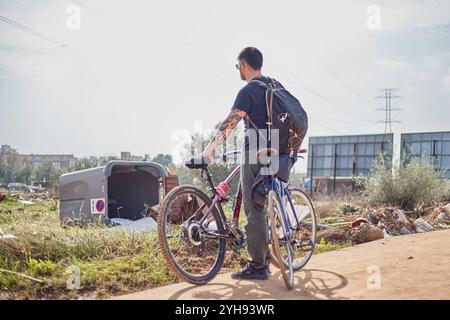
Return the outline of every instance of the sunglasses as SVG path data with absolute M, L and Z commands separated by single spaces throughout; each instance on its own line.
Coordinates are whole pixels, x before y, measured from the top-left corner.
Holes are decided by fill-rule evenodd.
M 237 70 L 240 70 L 240 65 L 238 62 L 235 66 Z

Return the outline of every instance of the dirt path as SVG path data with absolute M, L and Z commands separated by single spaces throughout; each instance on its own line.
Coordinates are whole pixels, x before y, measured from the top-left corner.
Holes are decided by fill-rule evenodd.
M 230 274 L 219 275 L 210 284 L 202 286 L 195 286 L 185 283 L 180 283 L 148 290 L 118 297 L 115 299 L 450 299 L 450 230 L 444 230 L 384 239 L 332 252 L 325 253 L 313 256 L 305 269 L 296 274 L 296 288 L 290 292 L 285 288 L 278 271 L 272 269 L 273 274 L 271 279 L 267 281 L 237 281 L 230 278 Z M 367 282 L 371 275 L 368 271 L 375 270 L 378 266 L 380 271 L 380 288 L 368 289 Z

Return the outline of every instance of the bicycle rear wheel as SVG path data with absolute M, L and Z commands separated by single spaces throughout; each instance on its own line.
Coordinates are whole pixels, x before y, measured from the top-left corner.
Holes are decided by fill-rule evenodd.
M 221 269 L 225 254 L 225 240 L 212 234 L 224 234 L 223 223 L 215 206 L 207 216 L 206 212 L 211 205 L 211 199 L 201 190 L 193 186 L 183 185 L 175 188 L 168 193 L 161 205 L 158 217 L 158 231 L 160 242 L 160 246 L 167 264 L 180 280 L 199 285 L 211 281 Z
M 294 286 L 294 278 L 293 261 L 294 251 L 291 244 L 289 232 L 285 223 L 279 199 L 275 191 L 271 190 L 268 196 L 268 211 L 270 230 L 270 238 L 273 254 L 281 272 L 284 281 L 287 288 L 291 290 Z

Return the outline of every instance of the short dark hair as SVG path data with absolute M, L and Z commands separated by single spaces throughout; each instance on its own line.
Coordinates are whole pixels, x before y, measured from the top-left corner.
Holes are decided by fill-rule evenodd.
M 246 47 L 240 52 L 238 56 L 238 60 L 243 60 L 255 70 L 257 71 L 261 70 L 263 63 L 263 58 L 262 54 L 257 48 L 253 47 Z

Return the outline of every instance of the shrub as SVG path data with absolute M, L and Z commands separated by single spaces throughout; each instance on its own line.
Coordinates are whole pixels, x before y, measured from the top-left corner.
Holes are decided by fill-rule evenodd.
M 447 202 L 450 202 L 450 181 L 446 181 L 444 191 L 445 189 L 444 193 L 443 200 Z
M 432 165 L 428 164 L 424 161 L 411 163 L 406 165 L 400 165 L 400 163 L 396 163 L 393 168 L 387 167 L 380 161 L 376 161 L 372 167 L 370 175 L 359 182 L 363 187 L 363 196 L 366 202 L 373 205 L 388 205 L 399 206 L 405 209 L 412 209 L 418 205 L 423 204 L 430 204 L 434 202 L 443 200 L 448 192 L 448 187 L 445 181 L 441 179 L 439 173 Z
M 359 208 L 351 203 L 343 202 L 344 203 L 340 203 L 336 209 L 336 214 L 338 215 L 342 215 L 353 214 L 357 212 L 358 212 Z

